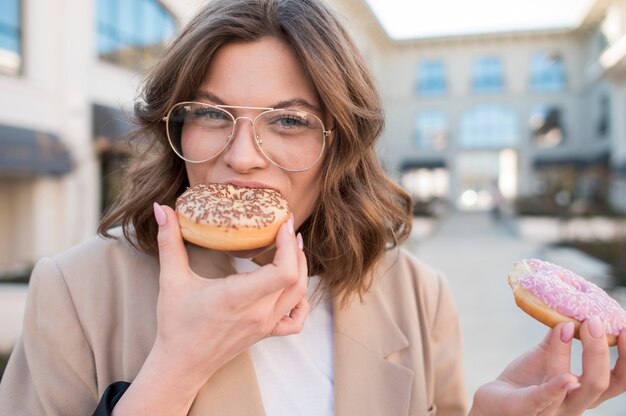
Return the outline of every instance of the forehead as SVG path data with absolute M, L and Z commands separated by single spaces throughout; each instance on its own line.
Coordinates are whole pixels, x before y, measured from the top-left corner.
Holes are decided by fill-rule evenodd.
M 278 102 L 296 99 L 303 99 L 316 106 L 320 106 L 318 95 L 306 71 L 298 59 L 285 42 L 275 38 L 268 37 L 250 42 L 234 42 L 226 44 L 217 50 L 206 72 L 200 90 L 210 92 L 220 97 L 226 104 L 265 107 L 270 107 Z

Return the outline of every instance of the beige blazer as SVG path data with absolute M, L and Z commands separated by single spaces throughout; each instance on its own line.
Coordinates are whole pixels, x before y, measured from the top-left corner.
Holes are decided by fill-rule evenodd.
M 0 415 L 91 415 L 108 384 L 117 381 L 132 381 L 140 369 L 155 339 L 159 265 L 156 259 L 134 249 L 122 238 L 115 240 L 96 237 L 56 257 L 39 260 L 33 272 L 27 303 L 22 336 L 15 347 L 0 386 Z M 333 304 L 335 416 L 437 415 L 454 416 L 466 414 L 459 322 L 449 291 L 443 278 L 400 249 L 390 251 L 378 271 L 375 283 L 362 302 L 357 299 L 345 309 Z M 217 372 L 199 391 L 189 415 L 250 416 L 265 415 L 250 352 L 244 352 Z M 194 270 L 203 276 L 223 276 L 233 272 L 230 259 L 226 254 L 188 246 L 190 262 Z

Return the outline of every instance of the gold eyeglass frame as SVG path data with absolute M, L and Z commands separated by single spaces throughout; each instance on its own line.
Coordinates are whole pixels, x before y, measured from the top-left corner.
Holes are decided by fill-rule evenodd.
M 206 162 L 216 158 L 224 152 L 230 145 L 235 134 L 237 123 L 240 119 L 246 119 L 250 121 L 252 125 L 254 136 L 254 141 L 257 148 L 261 153 L 272 165 L 289 172 L 303 172 L 309 170 L 319 162 L 324 154 L 326 146 L 326 138 L 332 133 L 333 129 L 326 130 L 323 121 L 316 115 L 296 109 L 244 106 L 219 105 L 193 101 L 184 101 L 175 104 L 171 107 L 166 116 L 162 118 L 166 125 L 166 132 L 169 144 L 173 151 L 182 159 L 187 162 L 196 164 Z M 282 166 L 271 159 L 265 152 L 262 147 L 262 138 L 256 133 L 255 122 L 258 118 L 267 113 L 275 110 L 291 110 L 306 114 L 313 117 L 319 121 L 322 128 L 322 148 L 316 160 L 305 168 L 299 169 L 289 169 Z M 172 111 L 179 106 L 187 104 L 192 104 L 213 107 L 223 111 L 230 116 L 233 121 L 233 128 L 231 134 L 229 135 L 226 143 L 222 149 L 212 157 L 200 161 L 196 161 L 185 158 L 175 147 L 170 136 L 169 127 L 169 121 Z M 236 117 L 226 109 L 232 109 L 255 110 L 262 111 L 257 116 L 253 118 L 242 116 Z

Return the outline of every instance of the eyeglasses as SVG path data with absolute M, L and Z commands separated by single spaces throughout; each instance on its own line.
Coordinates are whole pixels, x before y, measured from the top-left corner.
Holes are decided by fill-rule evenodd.
M 172 148 L 179 157 L 190 163 L 202 163 L 215 158 L 227 148 L 235 135 L 237 121 L 241 119 L 248 120 L 252 123 L 255 145 L 269 162 L 286 171 L 299 172 L 308 170 L 320 161 L 326 146 L 326 138 L 333 131 L 325 129 L 322 121 L 315 115 L 294 109 L 281 109 L 219 105 L 213 105 L 197 102 L 182 102 L 173 106 L 163 119 L 166 123 L 167 137 Z M 247 117 L 236 117 L 225 109 L 262 110 L 254 119 Z

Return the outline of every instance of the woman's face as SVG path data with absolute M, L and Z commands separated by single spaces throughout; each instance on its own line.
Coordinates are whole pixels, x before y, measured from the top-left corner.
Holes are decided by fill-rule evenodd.
M 287 101 L 297 103 L 296 108 L 313 114 L 323 120 L 324 116 L 321 112 L 321 103 L 316 91 L 301 64 L 283 41 L 270 37 L 251 42 L 226 44 L 217 51 L 208 68 L 203 82 L 193 101 L 219 105 L 274 108 L 282 106 Z M 201 183 L 231 183 L 236 185 L 277 189 L 284 195 L 295 218 L 296 229 L 310 215 L 318 198 L 321 161 L 305 172 L 288 172 L 269 162 L 256 146 L 251 122 L 246 119 L 239 119 L 231 143 L 217 158 L 201 163 L 186 163 L 186 169 L 191 186 Z M 226 109 L 236 117 L 254 118 L 264 110 L 253 109 Z

